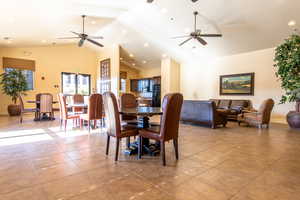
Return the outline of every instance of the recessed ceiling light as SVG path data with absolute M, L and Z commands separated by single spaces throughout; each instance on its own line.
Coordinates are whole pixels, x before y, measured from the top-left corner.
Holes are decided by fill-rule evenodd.
M 163 8 L 159 11 L 162 11 L 160 12 L 164 14 L 168 12 L 169 11 L 165 8 Z
M 48 42 L 45 40 L 40 41 L 43 43 L 44 43 Z
M 296 21 L 294 20 L 292 20 L 288 22 L 288 26 L 295 26 L 296 25 Z
M 133 54 L 129 54 L 130 57 L 134 57 L 134 55 Z
M 137 64 L 133 63 L 131 64 L 134 66 Z
M 168 56 L 166 54 L 162 54 L 162 57 L 165 58 Z
M 148 47 L 149 45 L 150 44 L 146 42 L 145 44 L 144 42 L 144 47 Z
M 142 60 L 143 64 L 146 64 L 148 62 L 144 60 L 143 62 Z
M 96 24 L 96 21 L 91 21 L 91 24 Z

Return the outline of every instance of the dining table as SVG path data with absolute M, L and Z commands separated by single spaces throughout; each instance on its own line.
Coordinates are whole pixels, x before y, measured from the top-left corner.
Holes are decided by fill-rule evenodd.
M 162 115 L 163 113 L 161 108 L 159 107 L 137 107 L 135 108 L 123 108 L 119 111 L 121 115 L 125 115 L 136 116 L 138 120 L 137 123 L 137 128 L 142 129 L 148 128 L 152 125 L 148 122 L 150 121 L 150 117 L 157 115 Z M 148 154 L 152 156 L 158 155 L 160 151 L 160 143 L 158 142 L 151 144 L 148 138 L 143 138 L 143 152 Z M 137 154 L 138 150 L 138 142 L 136 141 L 132 143 L 131 143 L 129 148 L 125 150 L 125 154 L 130 155 L 132 155 Z

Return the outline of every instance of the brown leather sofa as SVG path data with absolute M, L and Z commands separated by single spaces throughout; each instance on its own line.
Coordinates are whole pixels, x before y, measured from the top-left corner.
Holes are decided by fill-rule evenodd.
M 227 115 L 227 119 L 230 120 L 234 120 L 236 121 L 238 117 L 238 115 L 242 113 L 242 111 L 246 110 L 250 110 L 252 107 L 251 101 L 249 100 L 240 100 L 222 99 L 210 99 L 210 101 L 214 101 L 217 106 L 217 110 L 220 112 L 222 112 Z
M 215 102 L 211 101 L 199 101 L 185 100 L 182 107 L 181 114 L 181 121 L 184 123 L 190 123 L 194 124 L 210 126 L 211 128 L 215 128 L 219 125 L 223 125 L 225 127 L 227 123 L 227 118 L 225 114 L 217 111 Z

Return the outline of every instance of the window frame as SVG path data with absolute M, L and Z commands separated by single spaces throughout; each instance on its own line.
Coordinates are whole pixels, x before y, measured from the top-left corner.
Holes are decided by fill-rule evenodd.
M 63 76 L 66 75 L 75 75 L 75 94 L 79 94 L 78 93 L 78 75 L 85 76 L 89 77 L 89 81 L 88 82 L 89 88 L 88 95 L 82 95 L 85 96 L 90 96 L 91 94 L 91 74 L 76 73 L 68 72 L 61 72 L 61 91 L 64 95 L 63 87 L 64 88 L 63 80 Z M 74 95 L 74 94 L 64 94 L 68 96 Z
M 7 73 L 6 69 L 7 71 L 7 69 L 11 69 L 23 71 L 28 70 L 26 71 L 31 71 L 32 73 L 32 88 L 31 88 L 25 91 L 34 91 L 35 87 L 35 71 L 28 69 L 20 69 L 12 67 L 6 67 L 5 69 L 4 67 L 4 72 Z M 28 84 L 27 75 L 26 78 L 25 76 L 26 80 L 27 84 Z

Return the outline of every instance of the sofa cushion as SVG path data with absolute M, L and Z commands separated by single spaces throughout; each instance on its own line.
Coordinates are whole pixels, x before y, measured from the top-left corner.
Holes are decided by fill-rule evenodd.
M 231 100 L 220 100 L 219 103 L 218 108 L 221 109 L 229 109 L 231 104 Z

